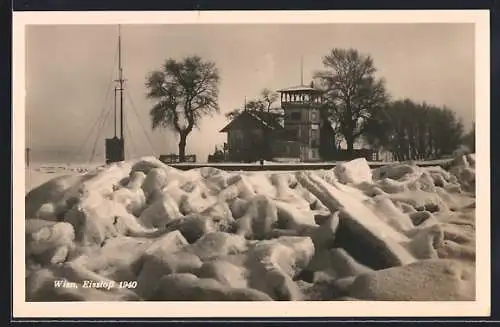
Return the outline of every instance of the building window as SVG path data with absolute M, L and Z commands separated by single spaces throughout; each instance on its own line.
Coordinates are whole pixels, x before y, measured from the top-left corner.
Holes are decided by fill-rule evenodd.
M 317 109 L 312 109 L 311 114 L 311 119 L 312 121 L 316 121 L 318 117 L 318 114 Z
M 297 141 L 298 139 L 298 130 L 294 130 L 290 129 L 291 130 L 286 130 L 286 135 L 287 139 L 293 141 Z
M 293 120 L 301 120 L 301 112 L 292 112 L 290 115 L 290 119 Z
M 312 149 L 311 154 L 312 158 L 311 156 L 311 159 L 315 160 L 313 159 L 318 159 L 319 157 L 319 153 L 317 149 Z
M 317 130 L 311 130 L 311 147 L 317 147 L 318 145 L 318 135 Z

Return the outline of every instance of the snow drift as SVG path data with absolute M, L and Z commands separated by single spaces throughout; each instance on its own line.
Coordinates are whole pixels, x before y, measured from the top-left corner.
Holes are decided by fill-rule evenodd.
M 352 300 L 475 300 L 475 232 L 475 160 L 473 154 L 456 159 L 448 171 L 436 166 L 423 168 L 401 162 L 372 170 L 363 158 L 343 163 L 331 170 L 303 171 L 292 173 L 228 172 L 214 168 L 202 168 L 185 171 L 177 170 L 151 157 L 101 167 L 82 175 L 56 177 L 26 194 L 26 301 L 239 301 Z

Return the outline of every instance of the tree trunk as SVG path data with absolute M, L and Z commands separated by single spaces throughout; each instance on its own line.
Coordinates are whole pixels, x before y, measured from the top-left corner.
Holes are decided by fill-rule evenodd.
M 347 149 L 349 154 L 352 154 L 354 149 L 354 137 L 353 139 L 352 135 L 350 135 L 346 137 Z
M 354 132 L 356 124 L 353 120 L 349 120 L 345 123 L 344 134 L 343 132 L 346 141 L 347 149 L 348 152 L 351 156 L 354 152 L 354 139 L 355 141 Z M 352 117 L 352 113 L 350 108 L 348 108 L 348 117 Z
M 180 140 L 178 145 L 179 147 L 179 161 L 181 162 L 185 162 L 186 159 L 185 155 L 185 151 L 187 135 L 186 133 L 180 133 Z

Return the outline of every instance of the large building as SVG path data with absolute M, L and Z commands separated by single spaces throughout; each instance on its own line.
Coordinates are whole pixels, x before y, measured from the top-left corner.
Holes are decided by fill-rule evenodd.
M 322 102 L 321 92 L 312 86 L 301 86 L 279 90 L 281 108 L 284 114 L 279 113 L 255 111 L 243 111 L 219 132 L 227 133 L 227 156 L 229 161 L 255 161 L 261 158 L 272 160 L 296 160 L 304 162 L 320 160 L 319 150 L 320 146 L 320 109 Z

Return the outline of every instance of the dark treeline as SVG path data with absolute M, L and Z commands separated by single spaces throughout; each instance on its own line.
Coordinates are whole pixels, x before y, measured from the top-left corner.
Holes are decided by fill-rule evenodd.
M 464 136 L 463 141 L 464 144 L 468 149 L 471 153 L 475 153 L 476 150 L 475 145 L 475 124 L 473 123 L 471 131 L 470 131 Z
M 390 102 L 386 108 L 377 112 L 370 121 L 364 137 L 371 145 L 380 147 L 392 153 L 395 160 L 411 160 L 434 159 L 453 154 L 464 142 L 464 127 L 453 111 L 445 107 L 438 107 L 424 103 L 416 103 L 409 99 Z

